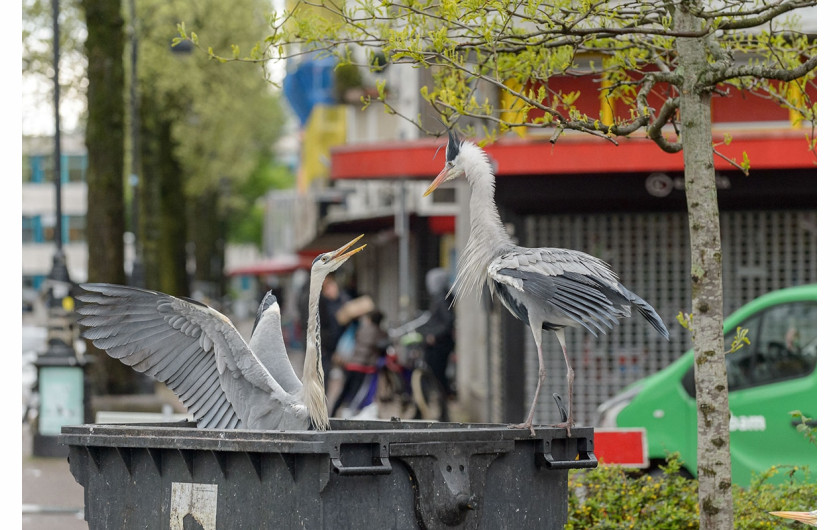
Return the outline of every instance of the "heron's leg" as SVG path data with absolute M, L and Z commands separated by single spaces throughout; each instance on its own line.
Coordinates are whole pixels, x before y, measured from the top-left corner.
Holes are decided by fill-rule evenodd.
M 564 328 L 561 328 L 555 332 L 560 343 L 567 369 L 568 401 L 568 417 L 566 421 L 554 426 L 557 427 L 565 427 L 567 431 L 567 435 L 571 437 L 571 427 L 574 423 L 572 413 L 572 397 L 573 391 L 574 371 L 571 366 L 567 352 L 565 340 L 565 333 Z
M 533 427 L 533 420 L 536 406 L 541 387 L 546 376 L 547 372 L 544 365 L 541 343 L 541 325 L 539 326 L 531 326 L 537 348 L 539 372 L 538 380 L 533 400 L 526 420 L 522 423 L 509 426 L 512 428 L 528 428 L 532 436 L 536 436 Z

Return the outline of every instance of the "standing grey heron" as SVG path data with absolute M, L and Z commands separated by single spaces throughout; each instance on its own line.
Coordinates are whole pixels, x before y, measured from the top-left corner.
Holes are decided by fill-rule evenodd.
M 467 292 L 479 292 L 486 283 L 492 296 L 497 296 L 513 315 L 530 326 L 537 349 L 539 373 L 534 397 L 525 422 L 511 427 L 530 429 L 533 436 L 533 420 L 539 392 L 546 376 L 542 348 L 542 330 L 553 331 L 561 345 L 567 369 L 568 399 L 568 417 L 557 426 L 566 428 L 569 434 L 573 424 L 572 409 L 572 391 L 574 375 L 566 348 L 565 327 L 581 327 L 597 336 L 631 314 L 631 307 L 635 306 L 652 326 L 667 339 L 670 334 L 655 310 L 641 298 L 624 287 L 606 262 L 579 251 L 555 248 L 529 248 L 517 246 L 505 231 L 494 200 L 495 178 L 485 152 L 472 142 L 460 140 L 455 133 L 449 132 L 445 166 L 426 190 L 424 196 L 428 195 L 444 182 L 464 176 L 470 187 L 470 231 L 467 243 L 458 261 L 456 278 L 453 287 L 456 300 L 462 299 Z
M 86 328 L 82 335 L 110 356 L 164 383 L 176 394 L 196 420 L 199 428 L 238 428 L 268 430 L 327 430 L 329 426 L 323 370 L 321 364 L 318 300 L 323 279 L 366 245 L 347 251 L 362 235 L 336 250 L 319 256 L 312 263 L 305 359 L 301 381 L 295 374 L 286 352 L 281 331 L 279 306 L 273 294 L 268 293 L 261 303 L 250 342 L 248 345 L 228 318 L 210 307 L 195 301 L 149 290 L 110 284 L 81 284 L 85 292 L 77 297 L 84 304 L 77 310 L 83 317 L 79 323 Z

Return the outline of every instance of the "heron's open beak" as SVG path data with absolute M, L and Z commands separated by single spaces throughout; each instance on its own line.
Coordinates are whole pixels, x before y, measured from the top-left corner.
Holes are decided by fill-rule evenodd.
M 427 196 L 432 193 L 435 189 L 443 183 L 454 178 L 459 174 L 457 170 L 449 167 L 445 167 L 437 176 L 427 189 L 423 196 Z
M 780 511 L 779 511 L 768 512 L 772 515 L 780 517 L 795 520 L 807 524 L 811 525 L 816 526 L 816 514 L 813 512 Z
M 331 261 L 338 260 L 342 262 L 348 259 L 353 255 L 357 253 L 367 246 L 363 245 L 351 251 L 347 252 L 348 249 L 363 237 L 364 233 L 338 249 L 334 252 L 331 258 Z

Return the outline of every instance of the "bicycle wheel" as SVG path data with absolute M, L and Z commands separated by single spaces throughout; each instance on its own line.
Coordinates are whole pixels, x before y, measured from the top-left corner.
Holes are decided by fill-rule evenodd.
M 413 371 L 411 379 L 412 395 L 418 410 L 417 418 L 429 420 L 445 421 L 449 420 L 446 394 L 442 384 L 435 378 L 433 374 L 422 367 L 418 367 Z
M 400 375 L 389 369 L 382 369 L 379 373 L 379 379 L 377 389 L 377 400 L 379 408 L 379 415 L 381 418 L 388 419 L 395 417 L 405 419 L 414 418 L 417 413 L 408 388 L 407 388 Z

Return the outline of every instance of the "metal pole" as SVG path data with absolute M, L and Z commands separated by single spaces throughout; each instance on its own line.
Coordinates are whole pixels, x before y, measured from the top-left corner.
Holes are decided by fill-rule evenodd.
M 134 258 L 130 278 L 131 285 L 138 287 L 144 287 L 143 250 L 139 227 L 139 201 L 138 197 L 140 168 L 138 107 L 137 82 L 138 46 L 137 23 L 135 5 L 135 0 L 129 0 L 130 38 L 131 77 L 130 81 L 131 159 L 131 174 L 129 180 L 132 193 L 131 216 L 134 239 Z
M 397 234 L 399 238 L 399 255 L 398 259 L 399 275 L 399 316 L 401 324 L 408 322 L 408 309 L 410 297 L 409 292 L 409 272 L 408 268 L 409 252 L 409 236 L 408 217 L 406 201 L 406 182 L 404 178 L 399 180 L 398 187 L 398 195 L 397 208 L 395 223 Z
M 61 146 L 60 123 L 60 93 L 59 70 L 59 9 L 58 0 L 52 0 L 53 30 L 53 36 L 54 98 L 54 122 L 55 126 L 54 141 L 54 176 L 56 199 L 56 220 L 55 237 L 56 251 L 58 255 L 63 254 L 63 234 L 61 188 Z

